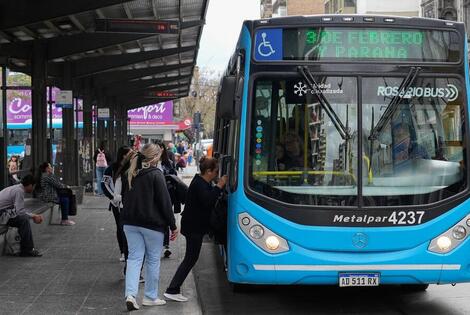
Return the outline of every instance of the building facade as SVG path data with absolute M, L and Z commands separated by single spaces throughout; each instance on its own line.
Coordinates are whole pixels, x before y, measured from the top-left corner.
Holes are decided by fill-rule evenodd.
M 307 15 L 324 14 L 324 5 L 322 0 L 313 1 L 311 0 L 261 0 L 261 18 L 266 18 L 286 16 L 303 15 Z
M 470 0 L 421 0 L 421 12 L 423 17 L 443 19 L 447 20 L 465 22 L 467 34 L 470 30 Z
M 419 16 L 420 10 L 420 0 L 400 0 L 388 1 L 366 0 L 324 0 L 325 13 L 332 14 L 361 14 L 382 15 L 405 16 Z

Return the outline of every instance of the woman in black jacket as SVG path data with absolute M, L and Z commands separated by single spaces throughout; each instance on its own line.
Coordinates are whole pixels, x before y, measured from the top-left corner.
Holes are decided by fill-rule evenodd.
M 127 248 L 127 243 L 120 217 L 120 213 L 123 206 L 122 203 L 122 183 L 121 174 L 125 173 L 129 165 L 129 159 L 132 152 L 130 147 L 126 146 L 123 146 L 118 149 L 116 161 L 107 168 L 104 173 L 101 184 L 102 192 L 110 199 L 109 210 L 113 212 L 116 224 L 116 235 L 121 255 L 120 260 L 121 262 L 125 262 L 128 253 Z
M 163 245 L 164 231 L 169 226 L 171 230 L 170 240 L 175 240 L 177 233 L 177 229 L 169 195 L 163 173 L 157 166 L 161 156 L 161 148 L 154 144 L 146 144 L 142 149 L 131 161 L 127 176 L 127 180 L 123 180 L 123 209 L 121 213 L 121 218 L 128 245 L 128 256 L 125 289 L 126 303 L 128 311 L 140 309 L 136 299 L 138 291 L 140 272 L 144 256 L 146 261 L 145 268 L 145 289 L 143 301 L 143 305 L 149 306 L 166 304 L 166 302 L 158 298 L 158 287 L 160 263 L 160 257 Z
M 186 237 L 186 250 L 184 258 L 177 270 L 169 286 L 164 294 L 165 298 L 180 302 L 184 302 L 189 300 L 181 294 L 180 288 L 190 271 L 198 260 L 204 235 L 208 233 L 210 228 L 210 217 L 215 204 L 223 189 L 227 181 L 226 175 L 220 178 L 216 186 L 212 186 L 212 182 L 218 175 L 218 164 L 217 160 L 211 157 L 202 157 L 199 164 L 201 174 L 196 174 L 189 187 L 184 210 L 182 214 L 181 227 L 181 233 Z

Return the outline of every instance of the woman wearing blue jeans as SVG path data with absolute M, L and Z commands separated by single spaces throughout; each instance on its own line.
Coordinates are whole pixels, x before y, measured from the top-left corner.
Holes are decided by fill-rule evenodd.
M 124 176 L 122 182 L 123 208 L 121 214 L 121 218 L 128 245 L 128 252 L 125 292 L 127 309 L 130 311 L 140 309 L 136 299 L 138 292 L 139 278 L 144 256 L 146 261 L 145 266 L 145 290 L 142 304 L 146 306 L 165 305 L 165 301 L 158 298 L 158 288 L 160 265 L 160 257 L 163 245 L 164 231 L 170 227 L 171 233 L 170 240 L 176 239 L 177 231 L 171 201 L 162 171 L 157 166 L 163 150 L 157 145 L 153 144 L 146 144 L 139 153 L 132 157 L 130 166 L 127 175 L 127 181 Z

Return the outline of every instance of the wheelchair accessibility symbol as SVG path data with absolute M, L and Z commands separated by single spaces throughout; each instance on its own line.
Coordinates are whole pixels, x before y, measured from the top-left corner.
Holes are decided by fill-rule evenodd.
M 265 40 L 267 35 L 264 31 L 261 35 L 262 39 L 262 41 L 258 46 L 258 52 L 260 56 L 264 57 L 268 57 L 272 55 L 276 52 L 271 45 L 269 41 Z
M 257 31 L 256 36 L 256 41 L 254 47 L 255 59 L 260 60 L 282 60 L 283 51 L 282 40 L 282 29 L 273 28 L 269 29 L 264 29 Z

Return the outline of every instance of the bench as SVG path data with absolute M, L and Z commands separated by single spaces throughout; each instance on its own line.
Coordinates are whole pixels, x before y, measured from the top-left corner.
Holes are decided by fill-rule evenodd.
M 60 214 L 60 208 L 58 204 L 50 203 L 45 203 L 39 199 L 33 198 L 25 198 L 25 209 L 29 210 L 34 214 L 41 214 L 49 210 L 51 211 L 50 215 L 49 224 L 52 225 L 57 225 L 60 223 L 52 223 L 53 213 L 56 205 L 58 210 Z M 3 237 L 2 248 L 0 255 L 4 255 L 6 247 L 6 237 L 9 227 L 8 225 L 4 224 L 0 224 L 0 237 Z
M 49 210 L 50 211 L 49 224 L 50 225 L 58 225 L 61 223 L 53 223 L 53 217 L 54 209 L 56 208 L 60 215 L 60 208 L 59 204 L 56 204 L 51 202 L 47 203 L 35 198 L 25 198 L 25 208 L 31 210 L 31 213 L 36 214 L 41 214 Z

